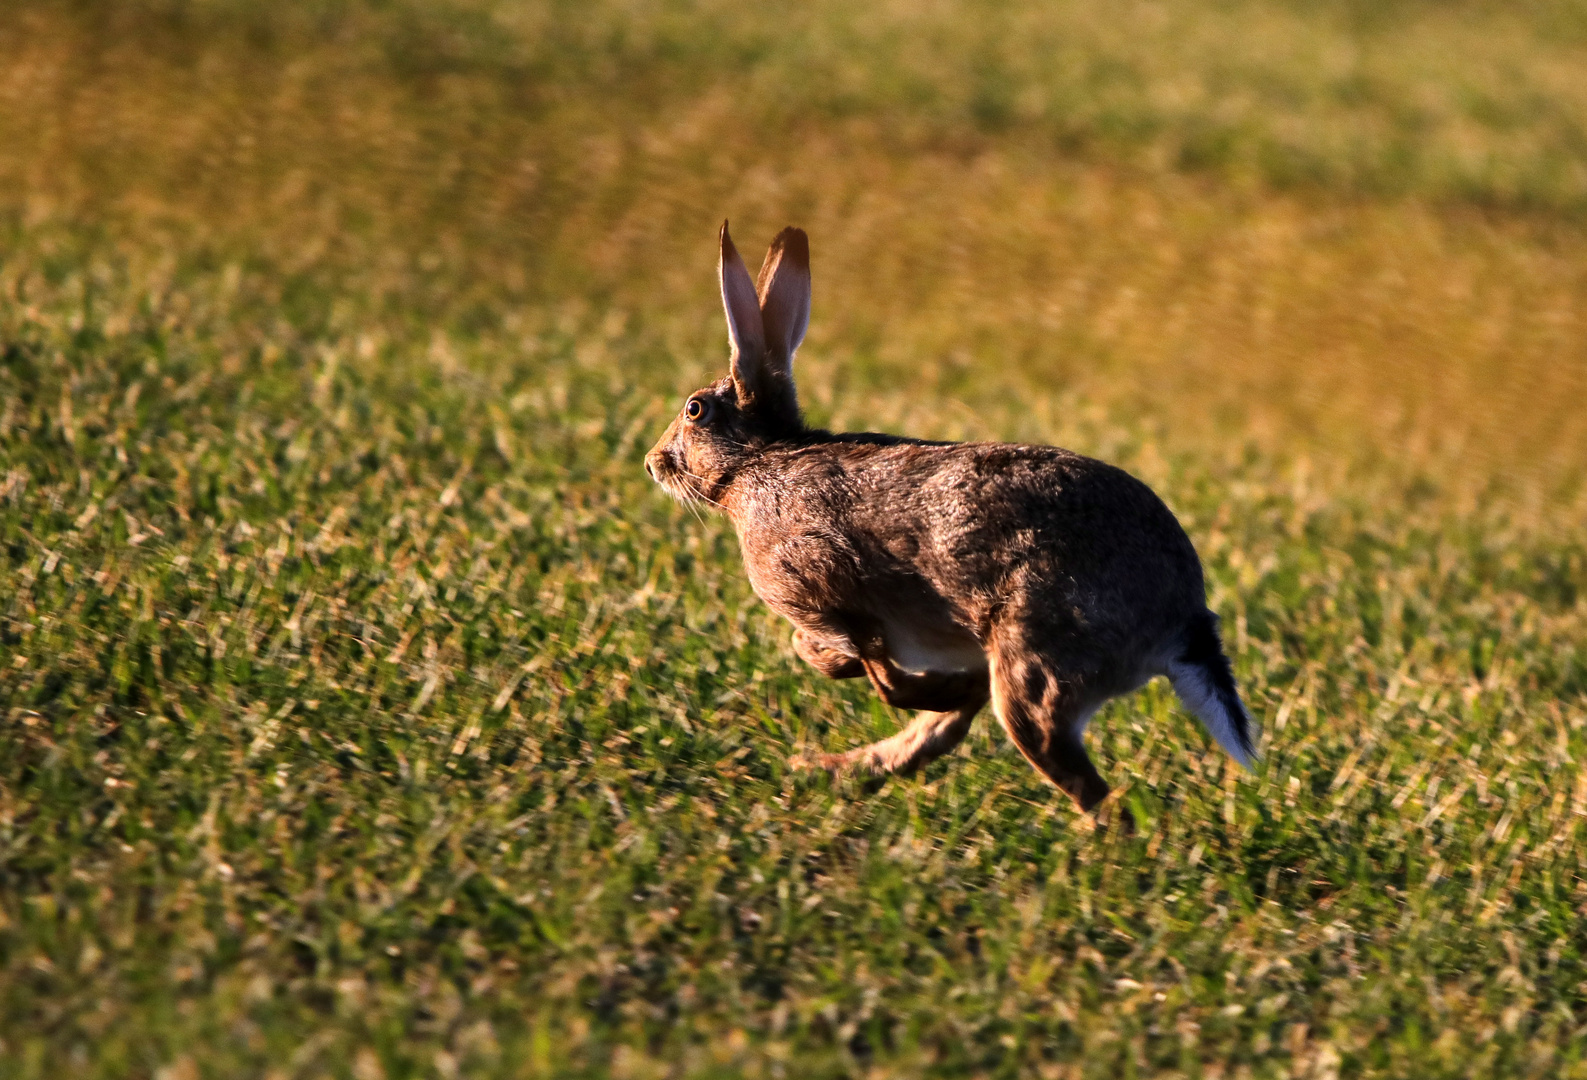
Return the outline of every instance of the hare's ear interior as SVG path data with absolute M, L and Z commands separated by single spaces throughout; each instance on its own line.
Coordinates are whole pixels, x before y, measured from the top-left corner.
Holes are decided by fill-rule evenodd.
M 802 229 L 789 227 L 782 230 L 774 239 L 758 276 L 757 289 L 761 319 L 767 350 L 767 363 L 771 374 L 792 381 L 792 360 L 805 335 L 809 319 L 811 299 L 811 285 L 808 238 Z
M 766 349 L 762 318 L 755 288 L 746 268 L 729 235 L 728 224 L 725 220 L 720 231 L 719 275 L 721 291 L 732 350 L 732 376 L 742 400 L 753 397 L 753 389 L 760 380 Z

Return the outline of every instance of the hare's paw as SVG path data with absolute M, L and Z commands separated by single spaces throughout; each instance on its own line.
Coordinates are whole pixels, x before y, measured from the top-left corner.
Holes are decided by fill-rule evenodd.
M 796 769 L 809 772 L 825 771 L 834 783 L 840 785 L 840 789 L 872 796 L 885 787 L 892 775 L 888 770 L 877 768 L 876 763 L 862 750 L 836 754 L 800 755 L 790 759 L 790 765 Z
M 814 642 L 803 630 L 796 627 L 793 636 L 793 644 L 797 654 L 827 677 L 838 679 L 856 678 L 865 674 L 864 667 L 859 659 L 827 648 Z
M 850 754 L 834 754 L 820 753 L 807 755 L 801 754 L 791 757 L 788 762 L 791 768 L 800 771 L 824 770 L 834 775 L 839 774 L 851 768 L 853 764 Z
M 1099 834 L 1116 831 L 1121 837 L 1133 837 L 1138 832 L 1134 814 L 1119 796 L 1117 792 L 1113 792 L 1105 799 L 1090 810 L 1092 831 Z

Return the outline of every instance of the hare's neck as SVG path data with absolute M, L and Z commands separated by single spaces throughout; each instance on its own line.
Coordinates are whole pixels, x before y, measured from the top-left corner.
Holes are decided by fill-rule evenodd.
M 787 452 L 796 449 L 795 445 L 774 443 L 758 448 L 755 453 L 721 476 L 713 497 L 732 520 L 741 538 L 748 532 L 767 529 L 776 530 L 779 524 L 792 510 L 797 494 L 797 485 L 787 477 Z

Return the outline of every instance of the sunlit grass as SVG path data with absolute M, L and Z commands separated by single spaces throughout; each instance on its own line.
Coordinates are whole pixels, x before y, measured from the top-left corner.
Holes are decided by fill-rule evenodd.
M 793 14 L 709 5 L 254 4 L 21 5 L 0 28 L 0 1076 L 207 1076 L 1568 1076 L 1582 1072 L 1587 580 L 1587 218 L 1587 34 L 1578 8 L 1193 6 L 806 5 Z M 796 221 L 814 238 L 816 307 L 799 383 L 816 420 L 939 436 L 1051 440 L 1122 463 L 1162 492 L 1201 549 L 1266 756 L 1255 775 L 1229 768 L 1160 685 L 1107 709 L 1091 734 L 1099 763 L 1143 824 L 1137 837 L 1092 832 L 983 721 L 965 749 L 919 778 L 868 791 L 787 770 L 794 752 L 857 745 L 896 723 L 861 687 L 816 679 L 745 584 L 730 528 L 666 501 L 638 465 L 678 398 L 725 364 L 712 246 L 722 216 L 747 243 Z

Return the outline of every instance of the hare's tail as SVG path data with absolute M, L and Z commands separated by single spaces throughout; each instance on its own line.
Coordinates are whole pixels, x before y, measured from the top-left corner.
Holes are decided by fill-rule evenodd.
M 1251 767 L 1256 757 L 1249 716 L 1238 694 L 1230 663 L 1222 648 L 1216 615 L 1204 610 L 1191 620 L 1182 644 L 1180 655 L 1168 665 L 1170 681 L 1181 700 L 1225 750 L 1244 766 Z

